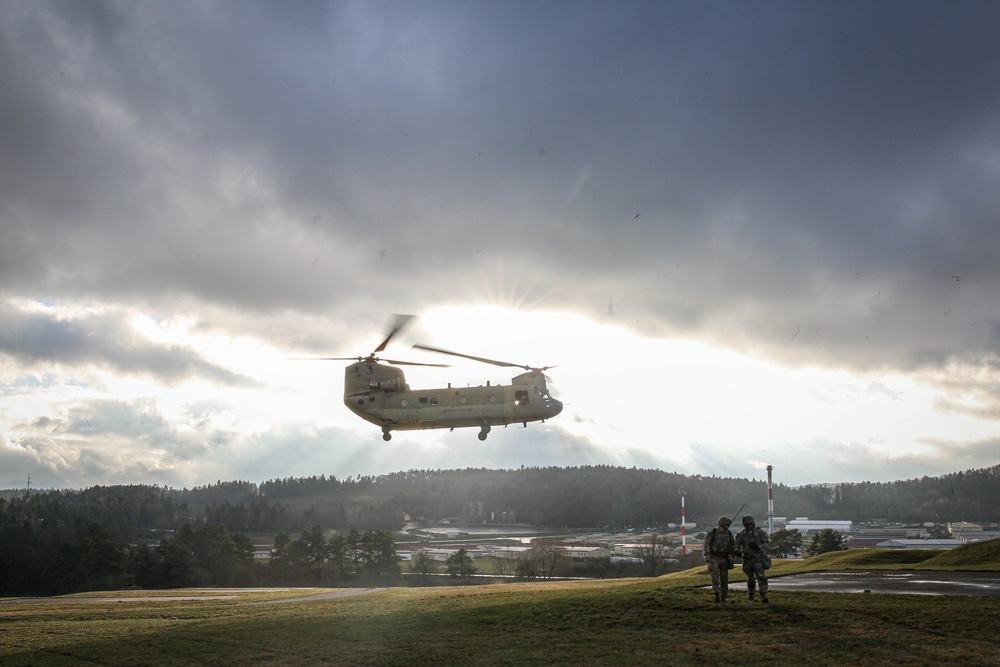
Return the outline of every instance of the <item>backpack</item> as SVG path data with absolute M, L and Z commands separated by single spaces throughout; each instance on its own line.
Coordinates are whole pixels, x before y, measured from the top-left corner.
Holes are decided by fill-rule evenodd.
M 734 539 L 731 532 L 727 531 L 722 535 L 726 536 L 725 543 L 721 543 L 719 540 L 719 529 L 716 527 L 711 530 L 709 542 L 712 551 L 725 552 L 733 545 Z

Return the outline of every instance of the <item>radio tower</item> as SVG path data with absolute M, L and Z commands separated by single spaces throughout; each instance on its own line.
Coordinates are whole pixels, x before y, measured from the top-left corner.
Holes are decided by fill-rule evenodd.
M 766 469 L 767 473 L 768 505 L 768 533 L 770 534 L 774 532 L 774 519 L 773 498 L 772 475 L 773 466 L 767 465 Z
M 686 555 L 686 526 L 685 503 L 685 490 L 682 486 L 681 493 L 681 511 L 682 523 L 681 527 L 682 537 L 682 557 Z

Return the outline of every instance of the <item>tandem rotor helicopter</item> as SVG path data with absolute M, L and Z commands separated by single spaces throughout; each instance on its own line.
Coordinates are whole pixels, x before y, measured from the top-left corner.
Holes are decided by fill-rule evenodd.
M 383 359 L 376 357 L 414 316 L 397 315 L 385 340 L 366 357 L 318 358 L 322 360 L 355 361 L 345 369 L 344 403 L 353 412 L 363 419 L 381 427 L 384 441 L 389 441 L 393 430 L 421 430 L 446 428 L 479 427 L 478 440 L 485 440 L 493 426 L 543 421 L 560 414 L 564 405 L 549 394 L 544 373 L 549 367 L 538 368 L 463 354 L 417 344 L 414 348 L 473 360 L 502 367 L 522 368 L 526 371 L 512 378 L 510 385 L 491 385 L 459 388 L 450 386 L 442 389 L 412 390 L 406 382 L 402 370 L 394 367 L 403 365 L 441 367 L 447 364 L 432 364 Z

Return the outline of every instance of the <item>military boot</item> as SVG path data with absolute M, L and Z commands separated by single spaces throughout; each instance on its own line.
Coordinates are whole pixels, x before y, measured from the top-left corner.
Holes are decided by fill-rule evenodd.
M 714 601 L 715 603 L 719 603 L 721 602 L 721 598 L 719 593 L 715 593 L 715 597 Z
M 750 601 L 753 601 L 755 596 L 755 592 L 754 590 L 750 590 L 748 593 L 748 597 Z
M 767 603 L 770 601 L 769 600 L 766 594 L 762 594 L 761 599 L 761 600 L 763 603 Z

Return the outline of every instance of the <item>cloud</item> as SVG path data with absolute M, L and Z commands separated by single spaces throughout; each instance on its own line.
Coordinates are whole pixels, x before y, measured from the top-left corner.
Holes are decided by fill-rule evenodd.
M 232 416 L 209 405 L 213 391 L 228 406 L 284 401 L 307 380 L 293 377 L 281 392 L 261 357 L 364 354 L 389 314 L 488 304 L 528 313 L 569 312 L 660 340 L 692 340 L 789 368 L 908 375 L 941 390 L 940 411 L 996 422 L 992 390 L 1000 360 L 1000 271 L 990 239 L 996 225 L 1000 98 L 994 30 L 1000 8 L 982 3 L 954 8 L 926 2 L 840 3 L 816 8 L 780 1 L 763 5 L 463 3 L 400 6 L 213 2 L 178 6 L 43 2 L 4 2 L 0 15 L 0 352 L 12 363 L 4 393 L 50 395 L 72 375 L 113 405 L 152 401 L 168 428 L 191 418 L 207 433 Z M 543 443 L 547 454 L 516 446 L 502 460 L 498 452 L 430 454 L 443 461 L 659 461 L 657 454 L 575 430 Z M 272 441 L 263 425 L 250 440 L 273 449 L 301 424 L 297 415 L 278 424 Z M 138 377 L 192 393 L 163 399 L 150 387 L 111 388 Z M 343 465 L 381 465 L 381 453 L 360 447 Z M 159 334 L 137 327 L 135 319 L 191 323 Z M 196 417 L 166 403 L 187 398 L 202 408 Z M 711 455 L 691 465 L 735 466 Z M 66 419 L 66 406 L 31 419 Z M 254 348 L 239 360 L 231 351 L 237 344 Z M 314 432 L 344 427 L 320 420 Z M 978 429 L 961 442 L 984 440 Z
M 201 377 L 225 385 L 236 385 L 251 382 L 249 378 L 206 361 L 190 349 L 174 345 L 159 345 L 144 339 L 129 325 L 127 312 L 89 312 L 61 317 L 54 309 L 38 310 L 17 308 L 8 304 L 6 308 L 0 308 L 0 352 L 9 355 L 27 367 L 55 364 L 75 368 L 91 365 L 108 368 L 118 373 L 150 375 L 167 384 L 191 377 Z

